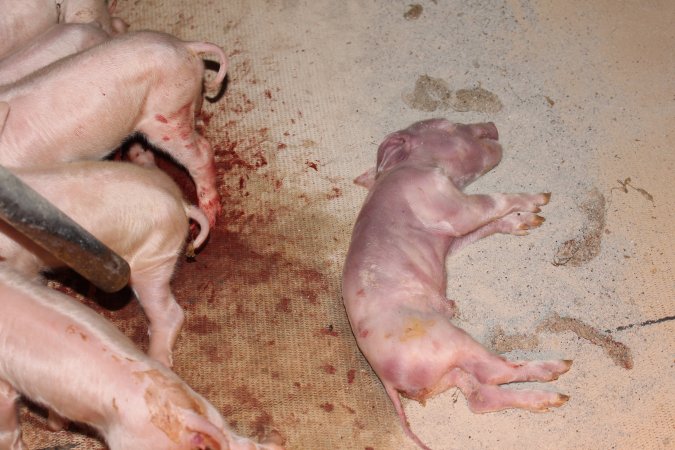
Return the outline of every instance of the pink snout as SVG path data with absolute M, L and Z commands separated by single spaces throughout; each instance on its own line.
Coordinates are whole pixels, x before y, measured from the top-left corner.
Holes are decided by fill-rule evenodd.
M 472 136 L 478 139 L 486 139 L 499 140 L 498 132 L 497 128 L 493 122 L 488 122 L 486 123 L 481 123 L 468 125 L 469 130 Z

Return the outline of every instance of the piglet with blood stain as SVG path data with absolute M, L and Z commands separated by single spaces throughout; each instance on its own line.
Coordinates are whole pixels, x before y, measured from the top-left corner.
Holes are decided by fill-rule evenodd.
M 31 76 L 0 88 L 0 100 L 8 103 L 11 110 L 0 138 L 0 164 L 10 167 L 49 165 L 54 163 L 104 158 L 129 137 L 141 133 L 152 146 L 165 152 L 187 169 L 196 185 L 199 204 L 213 226 L 221 209 L 216 183 L 216 171 L 213 151 L 208 141 L 195 130 L 195 115 L 201 110 L 204 65 L 199 54 L 212 53 L 219 57 L 220 67 L 214 79 L 206 85 L 209 89 L 218 87 L 224 79 L 227 66 L 224 50 L 213 44 L 198 42 L 185 42 L 164 33 L 145 31 L 127 33 L 54 63 Z

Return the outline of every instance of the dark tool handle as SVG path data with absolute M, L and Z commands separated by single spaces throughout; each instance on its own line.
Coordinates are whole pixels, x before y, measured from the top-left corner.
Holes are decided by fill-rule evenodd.
M 108 293 L 116 292 L 126 286 L 129 280 L 130 270 L 128 263 L 78 224 L 5 168 L 0 165 L 0 218 L 5 221 L 73 269 L 99 288 Z

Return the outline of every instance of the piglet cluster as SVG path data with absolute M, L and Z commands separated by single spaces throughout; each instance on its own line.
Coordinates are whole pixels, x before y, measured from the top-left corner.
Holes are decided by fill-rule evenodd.
M 193 220 L 201 229 L 191 246 L 202 246 L 221 209 L 215 182 L 215 163 L 210 143 L 195 130 L 195 117 L 202 105 L 203 90 L 221 87 L 227 68 L 225 53 L 216 44 L 186 41 L 155 31 L 127 32 L 128 25 L 114 14 L 116 0 L 0 0 L 0 163 L 129 262 L 131 270 L 130 285 L 149 319 L 150 346 L 147 356 L 108 321 L 66 295 L 46 287 L 39 277 L 41 271 L 57 268 L 61 263 L 4 223 L 0 228 L 0 450 L 24 449 L 16 404 L 21 394 L 49 409 L 48 427 L 60 430 L 71 420 L 93 426 L 111 449 L 281 449 L 278 442 L 257 443 L 235 434 L 214 407 L 171 371 L 173 347 L 185 316 L 172 295 L 169 282 Z M 136 145 L 130 153 L 130 162 L 101 161 L 129 138 L 140 134 L 152 147 L 164 151 L 188 170 L 197 187 L 199 206 L 189 205 L 172 179 L 155 166 L 151 151 Z M 203 54 L 214 54 L 221 66 L 211 82 L 204 83 Z

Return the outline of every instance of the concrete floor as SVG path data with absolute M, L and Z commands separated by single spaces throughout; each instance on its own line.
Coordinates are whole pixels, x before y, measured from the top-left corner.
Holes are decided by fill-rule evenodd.
M 221 99 L 205 105 L 204 130 L 216 150 L 225 213 L 195 262 L 180 264 L 173 284 L 178 301 L 186 310 L 188 320 L 177 345 L 175 371 L 220 409 L 240 433 L 262 437 L 274 429 L 286 437 L 288 449 L 411 449 L 383 388 L 356 347 L 340 300 L 340 275 L 353 223 L 366 193 L 351 181 L 374 163 L 376 148 L 385 134 L 425 118 L 444 117 L 457 122 L 495 121 L 504 147 L 504 159 L 497 168 L 470 187 L 472 192 L 552 191 L 552 202 L 543 210 L 548 222 L 527 237 L 495 236 L 475 244 L 448 261 L 448 296 L 459 303 L 458 324 L 487 346 L 512 358 L 573 358 L 573 370 L 545 388 L 572 395 L 568 405 L 544 415 L 515 410 L 482 415 L 469 413 L 461 393 L 451 390 L 426 403 L 403 402 L 413 430 L 433 449 L 598 449 L 672 448 L 675 444 L 675 379 L 673 375 L 675 295 L 673 190 L 675 121 L 675 1 L 518 1 L 424 0 L 414 5 L 407 1 L 195 0 L 119 0 L 118 13 L 134 30 L 153 29 L 221 45 L 229 55 L 229 82 Z M 23 410 L 24 429 L 30 448 L 98 448 L 100 443 L 83 433 L 48 433 L 38 412 Z M 145 345 L 145 319 L 133 301 L 121 310 L 104 313 L 140 344 Z M 190 196 L 191 186 L 178 174 Z

